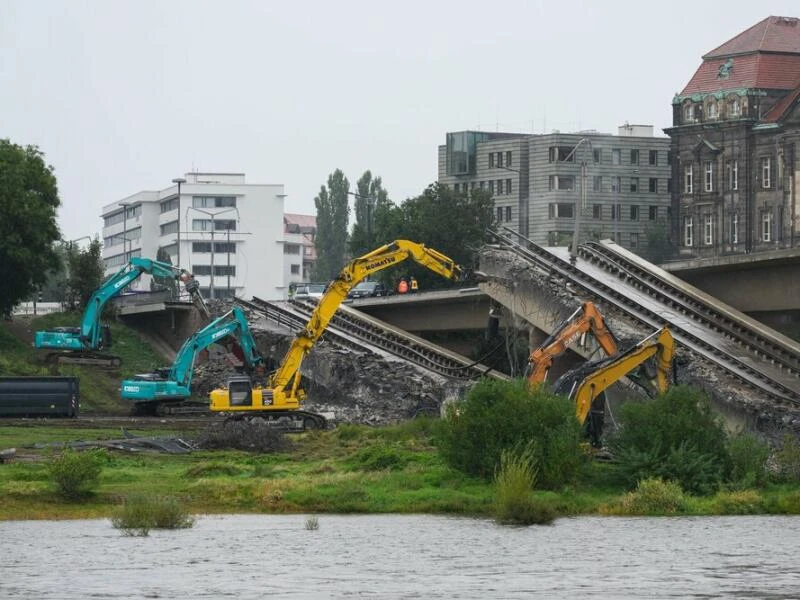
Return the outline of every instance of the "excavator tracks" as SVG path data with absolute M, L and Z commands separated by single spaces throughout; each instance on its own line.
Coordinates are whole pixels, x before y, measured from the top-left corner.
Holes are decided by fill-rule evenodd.
M 528 240 L 507 227 L 501 232 L 490 232 L 498 246 L 546 272 L 552 278 L 559 278 L 582 293 L 614 307 L 641 324 L 653 329 L 667 325 L 678 343 L 773 400 L 800 406 L 800 345 L 740 313 L 721 305 L 712 298 L 612 243 L 592 242 L 580 245 L 574 262 Z

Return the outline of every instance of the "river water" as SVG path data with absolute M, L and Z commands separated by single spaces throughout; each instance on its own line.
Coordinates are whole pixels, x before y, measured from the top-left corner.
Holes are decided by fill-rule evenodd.
M 190 530 L 151 531 L 149 537 L 125 537 L 106 520 L 0 522 L 0 599 L 144 599 L 369 598 L 593 598 L 689 598 L 800 599 L 800 517 L 607 518 L 585 517 L 559 519 L 551 526 L 505 527 L 486 520 L 432 516 L 319 516 L 319 529 L 305 530 L 306 516 L 201 516 Z

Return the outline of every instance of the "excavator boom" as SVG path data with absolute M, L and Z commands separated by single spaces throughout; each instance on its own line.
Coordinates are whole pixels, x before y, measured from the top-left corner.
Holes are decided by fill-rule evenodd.
M 463 275 L 462 269 L 450 258 L 421 244 L 405 240 L 396 240 L 349 262 L 331 283 L 318 303 L 305 327 L 299 331 L 277 369 L 271 376 L 267 388 L 250 388 L 247 382 L 239 378 L 229 381 L 228 388 L 212 390 L 211 395 L 211 411 L 254 412 L 266 413 L 273 418 L 293 418 L 299 415 L 304 427 L 324 426 L 324 421 L 320 416 L 298 410 L 305 395 L 300 385 L 300 368 L 303 360 L 323 333 L 338 308 L 356 284 L 371 275 L 410 259 L 452 281 L 460 281 Z
M 173 278 L 182 281 L 197 307 L 207 316 L 208 311 L 199 292 L 199 286 L 191 273 L 177 268 L 170 264 L 146 258 L 134 257 L 119 271 L 110 277 L 94 291 L 87 304 L 79 327 L 65 327 L 36 332 L 34 340 L 34 348 L 54 350 L 50 357 L 57 362 L 67 363 L 104 365 L 117 367 L 122 361 L 116 356 L 99 354 L 98 351 L 111 346 L 110 330 L 101 323 L 102 312 L 108 301 L 121 293 L 123 289 L 144 274 Z
M 616 338 L 606 325 L 604 318 L 596 306 L 591 302 L 586 302 L 571 315 L 556 327 L 552 334 L 537 348 L 530 354 L 528 382 L 531 386 L 543 383 L 546 379 L 554 358 L 564 353 L 574 342 L 583 337 L 588 333 L 592 334 L 607 356 L 614 356 L 618 351 Z

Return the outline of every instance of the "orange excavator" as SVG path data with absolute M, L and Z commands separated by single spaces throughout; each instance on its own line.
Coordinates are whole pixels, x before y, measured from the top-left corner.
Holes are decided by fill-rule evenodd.
M 534 386 L 545 382 L 554 359 L 564 353 L 571 345 L 580 340 L 581 346 L 585 346 L 585 336 L 591 333 L 607 356 L 614 356 L 619 352 L 616 338 L 606 324 L 604 318 L 596 306 L 591 302 L 586 302 L 556 327 L 551 335 L 537 348 L 531 352 L 529 359 L 529 373 L 527 378 L 529 385 Z

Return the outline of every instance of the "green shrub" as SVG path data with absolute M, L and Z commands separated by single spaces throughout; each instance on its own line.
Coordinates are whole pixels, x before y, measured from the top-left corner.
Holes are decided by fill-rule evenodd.
M 499 381 L 487 379 L 476 384 L 461 402 L 448 408 L 445 418 L 440 421 L 436 439 L 440 452 L 449 465 L 461 471 L 488 479 L 492 478 L 500 462 L 502 453 L 507 450 L 517 451 L 533 442 L 539 487 L 556 488 L 572 481 L 587 458 L 581 446 L 581 427 L 575 416 L 574 405 L 544 388 L 530 390 L 525 380 Z
M 768 474 L 767 464 L 770 454 L 770 449 L 768 445 L 751 434 L 740 434 L 731 437 L 728 442 L 728 450 L 730 458 L 730 473 L 728 479 L 734 489 L 745 489 L 755 487 L 762 487 L 767 484 Z
M 780 447 L 775 454 L 774 458 L 777 472 L 777 477 L 782 481 L 792 483 L 796 483 L 800 482 L 800 442 L 796 436 L 788 432 L 784 436 Z
M 409 459 L 406 453 L 397 446 L 383 443 L 378 443 L 359 450 L 356 454 L 355 459 L 360 468 L 368 471 L 389 470 L 397 470 L 401 469 L 408 463 Z
M 737 515 L 760 514 L 764 512 L 764 501 L 760 494 L 754 490 L 738 490 L 740 491 L 722 492 L 718 493 L 713 501 L 713 509 L 716 514 L 733 515 Z
M 168 529 L 191 528 L 195 521 L 184 509 L 176 498 L 165 496 L 151 496 L 143 494 L 132 494 L 126 498 L 121 507 L 117 510 L 112 518 L 112 525 L 116 528 L 121 529 L 127 535 L 147 536 L 151 528 Z
M 102 453 L 98 451 L 88 451 L 80 452 L 70 449 L 65 449 L 59 456 L 52 460 L 48 466 L 49 476 L 58 494 L 66 499 L 74 500 L 91 493 L 98 483 L 101 472 Z
M 501 523 L 518 524 L 526 525 L 551 523 L 556 516 L 555 512 L 550 506 L 537 501 L 531 494 L 535 485 L 537 473 L 533 447 L 531 446 L 520 452 L 506 450 L 501 453 L 500 464 L 495 475 L 495 493 L 494 512 L 496 520 Z
M 623 499 L 621 507 L 624 514 L 635 515 L 657 515 L 672 514 L 684 510 L 686 504 L 683 492 L 679 484 L 675 482 L 671 482 L 656 478 L 641 480 L 634 491 L 627 493 Z
M 766 512 L 770 514 L 777 514 L 800 515 L 800 491 L 788 491 L 790 492 L 770 496 L 764 502 Z
M 676 386 L 651 401 L 643 403 L 629 402 L 622 406 L 619 412 L 620 429 L 609 442 L 618 462 L 617 472 L 625 485 L 632 487 L 641 479 L 660 478 L 678 482 L 685 491 L 698 494 L 710 494 L 718 489 L 729 470 L 730 459 L 728 453 L 727 436 L 722 421 L 712 410 L 708 397 L 701 391 L 684 386 Z

